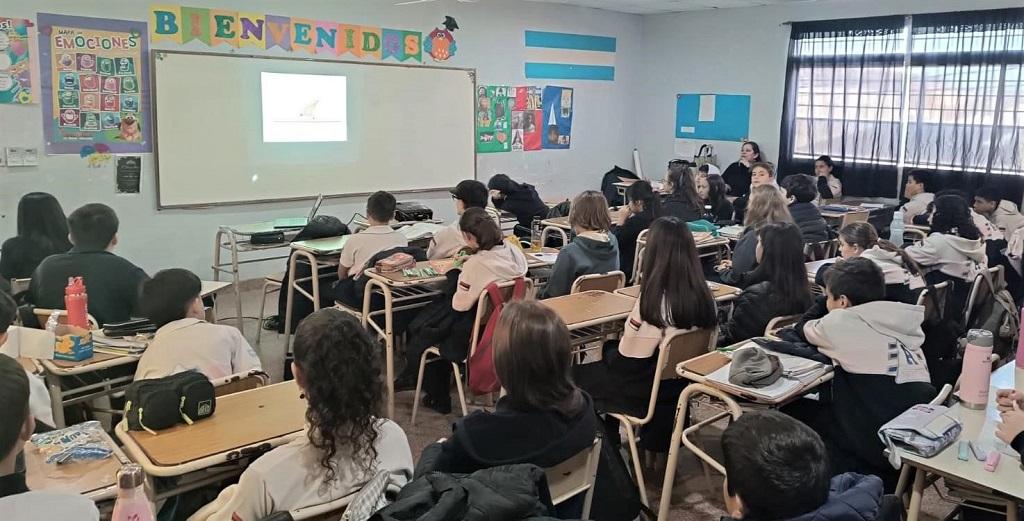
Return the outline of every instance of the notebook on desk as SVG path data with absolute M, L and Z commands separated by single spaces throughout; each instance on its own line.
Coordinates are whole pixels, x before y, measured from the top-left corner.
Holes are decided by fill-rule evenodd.
M 729 381 L 729 375 L 731 367 L 731 361 L 707 375 L 708 383 L 742 397 L 756 401 L 769 402 L 777 402 L 797 393 L 818 381 L 832 370 L 830 366 L 808 359 L 781 353 L 771 352 L 771 354 L 777 356 L 782 366 L 783 376 L 773 384 L 760 388 L 755 388 L 734 384 Z M 736 350 L 759 347 L 750 341 Z
M 316 255 L 328 255 L 340 253 L 351 234 L 343 236 L 292 242 L 291 244 L 293 248 L 308 251 Z

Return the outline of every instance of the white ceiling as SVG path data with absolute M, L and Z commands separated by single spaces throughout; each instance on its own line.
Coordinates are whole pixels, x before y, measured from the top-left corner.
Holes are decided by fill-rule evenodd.
M 652 14 L 726 8 L 751 7 L 769 5 L 817 1 L 815 0 L 530 0 L 528 1 L 564 4 L 596 8 L 634 14 Z

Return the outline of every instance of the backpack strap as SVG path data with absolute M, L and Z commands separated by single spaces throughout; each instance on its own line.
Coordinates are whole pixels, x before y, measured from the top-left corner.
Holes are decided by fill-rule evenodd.
M 525 279 L 522 277 L 517 277 L 514 281 L 513 295 L 511 300 L 522 300 L 525 296 L 526 290 Z

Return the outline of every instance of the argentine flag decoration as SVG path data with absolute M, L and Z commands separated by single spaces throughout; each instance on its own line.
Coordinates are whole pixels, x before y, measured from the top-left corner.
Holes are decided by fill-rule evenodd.
M 536 31 L 526 30 L 525 35 L 526 56 L 525 69 L 525 77 L 529 79 L 592 80 L 613 81 L 615 74 L 616 38 L 612 37 L 567 33 Z

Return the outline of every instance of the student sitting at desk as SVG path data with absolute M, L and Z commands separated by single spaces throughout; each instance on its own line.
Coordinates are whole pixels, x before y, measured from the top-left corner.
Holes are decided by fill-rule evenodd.
M 611 230 L 617 240 L 619 252 L 619 265 L 627 280 L 631 280 L 633 274 L 632 269 L 637 246 L 637 239 L 642 232 L 650 227 L 651 223 L 661 215 L 660 196 L 653 189 L 650 183 L 646 181 L 636 181 L 626 189 L 626 194 L 629 204 L 618 212 L 618 222 L 613 225 Z
M 646 416 L 661 341 L 680 330 L 714 328 L 717 324 L 716 305 L 703 275 L 695 242 L 686 222 L 673 217 L 663 217 L 653 222 L 648 235 L 648 245 L 643 261 L 640 298 L 636 302 L 627 320 L 621 340 L 604 344 L 602 361 L 580 365 L 575 368 L 576 382 L 593 395 L 597 409 L 602 412 L 623 413 L 639 417 Z M 645 450 L 667 453 L 676 403 L 684 386 L 683 381 L 670 379 L 662 382 L 659 390 L 657 406 L 653 420 L 642 428 L 641 437 Z
M 135 376 L 136 380 L 159 378 L 189 370 L 196 370 L 213 380 L 239 373 L 262 369 L 260 359 L 238 329 L 232 326 L 212 324 L 205 321 L 205 310 L 201 296 L 201 280 L 186 269 L 169 269 L 161 271 L 143 284 L 140 300 L 140 308 L 143 316 L 150 319 L 158 329 L 139 361 Z
M 519 236 L 529 237 L 533 219 L 537 218 L 544 219 L 547 215 L 548 207 L 541 199 L 533 185 L 514 181 L 505 174 L 497 174 L 490 179 L 487 186 L 494 206 L 500 210 L 514 215 L 519 222 L 515 232 Z
M 993 186 L 984 186 L 975 191 L 973 205 L 973 211 L 984 217 L 1001 231 L 1007 240 L 1020 228 L 1024 226 L 1024 216 L 1012 201 L 1002 199 L 999 190 Z
M 11 357 L 0 355 L 0 418 L 4 418 L 0 425 L 0 510 L 5 520 L 20 521 L 47 519 L 99 520 L 99 512 L 93 502 L 78 495 L 40 491 L 29 491 L 24 473 L 16 472 L 16 461 L 25 444 L 36 429 L 34 417 L 30 411 L 30 388 L 29 379 L 21 365 Z
M 74 211 L 68 219 L 72 249 L 67 253 L 51 255 L 44 260 L 33 273 L 29 291 L 29 302 L 40 308 L 64 309 L 65 288 L 69 277 L 82 276 L 88 293 L 88 310 L 101 325 L 129 320 L 137 310 L 138 296 L 141 285 L 148 277 L 144 271 L 127 260 L 112 253 L 118 242 L 119 221 L 113 209 L 103 204 L 95 203 L 86 205 Z
M 467 246 L 460 228 L 458 218 L 452 224 L 434 234 L 427 252 L 428 259 L 440 259 L 452 257 Z M 486 208 L 488 201 L 488 191 L 485 185 L 475 180 L 463 180 L 456 187 L 450 190 L 451 195 L 455 205 L 457 215 L 461 216 L 468 208 Z
M 771 410 L 746 412 L 727 427 L 722 436 L 723 461 L 727 477 L 724 485 L 727 516 L 722 521 L 787 521 L 900 521 L 901 504 L 883 502 L 883 484 L 879 477 L 854 473 L 837 474 L 830 471 L 825 443 L 813 430 L 782 413 Z
M 930 172 L 923 170 L 914 170 L 908 173 L 906 183 L 904 189 L 904 195 L 909 201 L 902 206 L 904 222 L 907 224 L 915 224 L 915 217 L 927 213 L 929 204 L 936 198 L 932 192 L 932 178 Z
M 663 202 L 663 215 L 676 217 L 688 222 L 701 219 L 704 213 L 702 204 L 696 190 L 696 184 L 692 169 L 689 164 L 680 160 L 674 160 L 669 163 L 667 173 L 663 185 L 663 192 L 668 195 Z
M 733 202 L 735 215 L 737 220 L 743 221 L 750 197 L 754 189 L 759 186 L 770 186 L 778 189 L 779 187 L 776 178 L 776 172 L 773 164 L 765 162 L 759 162 L 753 164 L 750 169 L 751 173 L 749 191 L 742 196 L 736 198 Z
M 827 313 L 822 319 L 808 321 L 801 329 L 805 339 L 836 366 L 836 373 L 831 384 L 831 393 L 823 393 L 822 402 L 795 404 L 790 411 L 820 433 L 828 445 L 833 473 L 856 472 L 879 475 L 890 487 L 894 484 L 895 472 L 883 456 L 884 446 L 877 436 L 878 428 L 914 404 L 927 403 L 936 393 L 931 383 L 928 365 L 921 347 L 925 339 L 921 326 L 924 319 L 924 307 L 885 300 L 885 280 L 881 269 L 869 259 L 854 258 L 835 265 L 830 269 L 826 279 Z
M 391 227 L 390 222 L 394 219 L 397 201 L 393 195 L 385 191 L 379 191 L 368 197 L 366 209 L 369 227 L 349 237 L 341 251 L 338 272 L 339 280 L 354 279 L 361 277 L 369 259 L 376 254 L 382 251 L 394 248 L 408 246 L 408 241 L 405 236 Z
M 916 304 L 920 290 L 925 287 L 920 268 L 904 251 L 888 241 L 879 238 L 873 225 L 865 222 L 850 223 L 841 229 L 838 236 L 840 259 L 845 260 L 860 257 L 868 259 L 875 263 L 883 272 L 886 285 L 886 300 Z M 826 275 L 832 264 L 825 264 L 815 273 L 815 283 L 824 288 Z M 816 305 L 821 311 L 820 315 L 813 318 L 820 318 L 826 311 L 824 307 L 824 297 L 819 297 L 820 304 Z
M 813 202 L 817 196 L 817 190 L 812 177 L 801 174 L 795 174 L 787 177 L 783 180 L 782 187 L 789 203 L 788 209 L 794 221 L 800 229 L 804 243 L 816 243 L 829 240 L 830 236 L 830 231 L 818 208 Z
M 972 220 L 967 202 L 963 198 L 953 195 L 943 195 L 935 200 L 933 212 L 931 216 L 931 234 L 922 242 L 909 246 L 905 250 L 908 256 L 919 264 L 925 271 L 925 279 L 934 284 L 947 280 L 953 281 L 955 300 L 961 308 L 967 297 L 968 286 L 987 265 L 986 248 L 979 231 Z
M 842 182 L 836 175 L 834 163 L 830 156 L 822 155 L 817 158 L 814 163 L 814 171 L 817 178 L 816 184 L 818 194 L 817 201 L 832 199 L 839 200 L 842 198 Z
M 28 379 L 30 390 L 29 408 L 31 415 L 36 419 L 36 432 L 52 431 L 54 423 L 50 394 L 40 377 L 32 374 L 25 370 Z M 7 342 L 11 332 L 22 328 L 13 325 L 17 314 L 17 304 L 11 296 L 0 290 L 0 354 L 12 357 L 20 356 L 21 352 L 13 352 L 9 351 L 15 346 L 8 346 Z
M 716 174 L 697 177 L 697 194 L 705 208 L 705 212 L 716 224 L 729 223 L 733 220 L 734 208 L 732 204 L 727 197 L 728 187 L 722 177 Z
M 494 412 L 478 411 L 455 421 L 450 439 L 425 447 L 416 468 L 416 475 L 421 476 L 429 472 L 468 473 L 495 466 L 528 463 L 543 467 L 553 467 L 592 445 L 599 426 L 591 398 L 574 385 L 571 377 L 572 357 L 569 330 L 553 311 L 537 301 L 514 301 L 504 307 L 493 336 L 494 368 L 507 394 L 498 399 Z M 578 518 L 583 504 L 574 502 L 574 511 L 568 511 L 569 504 L 563 504 L 559 510 L 564 519 Z
M 741 284 L 744 275 L 754 269 L 758 262 L 755 255 L 758 242 L 758 230 L 769 224 L 794 223 L 786 203 L 780 191 L 772 186 L 758 186 L 751 191 L 749 208 L 744 218 L 744 230 L 732 252 L 732 259 L 722 261 L 715 269 L 720 275 L 722 282 L 733 285 Z M 801 242 L 800 251 L 802 256 L 803 247 Z
M 570 209 L 569 222 L 576 234 L 575 238 L 559 252 L 546 287 L 539 298 L 550 298 L 569 294 L 572 286 L 579 276 L 605 273 L 619 269 L 619 255 L 617 239 L 610 231 L 611 225 L 608 209 L 607 201 L 602 193 L 597 191 L 585 191 L 575 198 Z
M 763 335 L 767 324 L 775 317 L 802 313 L 810 306 L 812 300 L 803 253 L 803 244 L 799 230 L 793 223 L 765 225 L 757 230 L 758 241 L 756 248 L 757 268 L 741 277 L 740 283 L 744 290 L 735 301 L 732 316 L 722 327 L 718 342 L 719 346 L 727 346 L 743 340 Z
M 68 239 L 67 219 L 59 202 L 51 194 L 40 192 L 32 192 L 23 196 L 18 203 L 17 224 L 17 235 L 4 241 L 0 253 L 0 279 L 29 278 L 42 260 L 51 255 L 64 253 L 71 249 L 71 244 Z
M 217 499 L 192 516 L 190 521 L 258 521 L 276 512 L 324 504 L 355 493 L 381 470 L 389 473 L 387 491 L 396 492 L 412 479 L 413 461 L 406 435 L 395 422 L 378 416 L 383 406 L 379 345 L 364 329 L 357 318 L 337 309 L 330 308 L 317 311 L 304 319 L 295 333 L 293 375 L 308 403 L 306 415 L 308 426 L 307 434 L 260 456 L 242 474 L 238 483 L 223 490 Z

